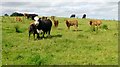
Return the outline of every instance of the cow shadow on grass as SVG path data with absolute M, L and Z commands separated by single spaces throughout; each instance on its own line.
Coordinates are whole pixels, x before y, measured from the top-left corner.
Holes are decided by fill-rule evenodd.
M 74 31 L 84 31 L 82 30 L 71 30 Z
M 62 37 L 62 35 L 60 34 L 56 34 L 58 35 L 53 35 L 47 36 L 43 38 L 42 36 L 41 39 L 47 39 L 58 38 Z
M 58 28 L 58 30 L 63 30 L 63 28 Z

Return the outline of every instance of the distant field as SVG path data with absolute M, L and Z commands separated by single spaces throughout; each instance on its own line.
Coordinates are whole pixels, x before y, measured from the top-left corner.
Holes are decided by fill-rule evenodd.
M 50 65 L 59 64 L 64 65 L 68 64 L 69 65 L 109 65 L 117 65 L 118 63 L 118 30 L 117 32 L 118 26 L 118 22 L 114 20 L 102 20 L 102 25 L 106 25 L 108 26 L 108 30 L 103 29 L 102 27 L 97 31 L 91 31 L 91 29 L 88 23 L 88 21 L 91 19 L 79 19 L 78 17 L 79 25 L 79 31 L 73 31 L 75 27 L 71 27 L 70 30 L 68 30 L 64 21 L 66 18 L 59 17 L 55 18 L 59 20 L 59 24 L 58 28 L 54 28 L 54 26 L 52 27 L 51 36 L 53 37 L 34 41 L 33 37 L 32 35 L 30 41 L 28 41 L 28 30 L 29 24 L 33 21 L 28 19 L 23 19 L 23 22 L 17 22 L 15 21 L 15 17 L 2 17 L 2 59 L 2 64 L 4 65 L 19 64 L 23 64 Z M 21 33 L 19 33 L 15 32 L 15 26 L 18 26 Z

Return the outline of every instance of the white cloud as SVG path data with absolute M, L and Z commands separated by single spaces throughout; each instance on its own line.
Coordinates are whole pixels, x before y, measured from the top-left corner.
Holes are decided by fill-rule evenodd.
M 6 13 L 10 14 L 15 11 L 26 12 L 31 12 L 36 13 L 43 16 L 43 15 L 46 16 L 56 15 L 57 16 L 62 16 L 69 17 L 70 15 L 70 14 L 74 13 L 79 17 L 81 17 L 85 12 L 87 15 L 87 17 L 92 18 L 110 19 L 117 19 L 118 10 L 117 7 L 118 9 L 117 2 L 119 0 L 114 0 L 116 2 L 112 2 L 113 1 L 111 0 L 109 0 L 110 2 L 106 2 L 109 1 L 107 0 L 90 0 L 90 2 L 86 0 L 75 0 L 73 1 L 75 2 L 71 2 L 74 0 L 68 0 L 70 1 L 68 2 L 65 0 L 55 0 L 53 3 L 53 0 L 49 0 L 48 2 L 47 0 L 41 1 L 41 0 L 38 2 L 34 1 L 36 2 L 2 2 L 2 10 L 3 14 Z M 32 1 L 34 0 L 30 0 Z M 78 1 L 80 2 L 77 2 Z
M 120 0 L 73 0 L 75 1 L 71 0 L 29 0 L 29 2 L 118 2 Z M 2 0 L 2 2 L 28 2 L 28 0 Z

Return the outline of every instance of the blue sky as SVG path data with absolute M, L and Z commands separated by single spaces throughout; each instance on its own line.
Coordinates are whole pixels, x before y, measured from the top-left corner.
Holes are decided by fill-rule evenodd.
M 24 0 L 17 1 L 15 0 L 4 0 L 6 1 L 1 0 L 3 1 L 0 3 L 1 7 L 0 5 L 0 10 L 2 10 L 2 13 L 1 11 L 0 15 L 4 15 L 6 13 L 10 15 L 10 14 L 14 12 L 18 12 L 25 13 L 25 12 L 32 13 L 36 13 L 41 16 L 49 16 L 53 15 L 63 17 L 68 17 L 72 14 L 76 14 L 77 17 L 81 18 L 84 13 L 86 13 L 88 18 L 104 19 L 116 19 L 117 21 L 118 17 L 118 2 L 119 0 L 92 0 L 89 1 L 85 0 L 43 0 L 45 1 L 39 0 L 29 0 L 29 2 Z

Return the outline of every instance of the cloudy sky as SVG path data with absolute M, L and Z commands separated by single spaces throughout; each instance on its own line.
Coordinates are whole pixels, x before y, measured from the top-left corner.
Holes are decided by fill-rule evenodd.
M 0 4 L 0 10 L 2 10 L 2 13 L 1 11 L 0 15 L 4 15 L 6 13 L 10 15 L 11 14 L 14 12 L 20 12 L 25 13 L 23 12 L 35 13 L 41 16 L 50 16 L 52 15 L 62 17 L 68 17 L 72 14 L 76 14 L 77 16 L 77 17 L 81 18 L 84 13 L 87 14 L 88 19 L 89 18 L 106 19 L 116 19 L 117 21 L 118 17 L 118 4 L 119 0 L 88 0 L 90 1 L 86 0 L 29 0 L 29 2 L 25 0 L 15 1 L 17 0 L 2 0 L 2 2 Z

